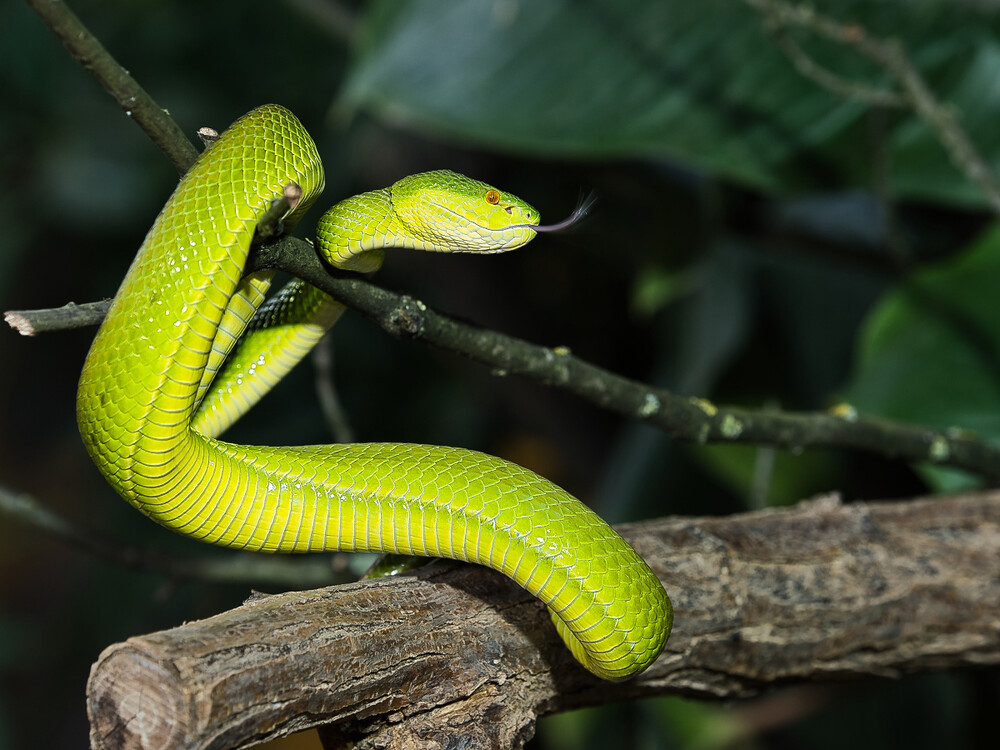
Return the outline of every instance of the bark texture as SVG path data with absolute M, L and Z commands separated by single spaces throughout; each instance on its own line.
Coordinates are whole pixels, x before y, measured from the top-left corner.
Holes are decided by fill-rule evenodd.
M 236 748 L 321 724 L 325 745 L 408 748 L 518 747 L 531 737 L 539 714 L 633 697 L 676 692 L 700 698 L 741 698 L 778 684 L 876 676 L 893 677 L 916 671 L 1000 663 L 1000 492 L 902 502 L 842 505 L 831 496 L 786 509 L 712 519 L 665 519 L 620 528 L 665 584 L 675 606 L 674 632 L 662 657 L 639 679 L 616 685 L 601 682 L 578 667 L 558 640 L 543 606 L 493 571 L 441 562 L 410 576 L 262 597 L 210 618 L 108 647 L 93 667 L 87 693 L 94 748 Z

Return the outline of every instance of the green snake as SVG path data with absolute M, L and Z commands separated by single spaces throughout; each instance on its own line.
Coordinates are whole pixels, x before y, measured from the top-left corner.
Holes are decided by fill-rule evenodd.
M 217 436 L 284 375 L 335 322 L 342 307 L 316 288 L 295 282 L 264 303 L 270 273 L 243 274 L 257 223 L 286 185 L 300 185 L 303 199 L 284 220 L 292 228 L 323 187 L 325 178 L 316 147 L 299 121 L 284 108 L 268 104 L 243 116 L 209 146 L 179 184 L 148 233 L 117 294 L 88 354 L 79 385 L 77 417 L 86 449 L 114 489 L 147 516 L 180 533 L 217 545 L 270 552 L 378 551 L 457 559 L 486 565 L 504 574 L 546 603 L 558 632 L 578 661 L 602 679 L 623 680 L 647 668 L 661 652 L 672 625 L 672 606 L 661 584 L 634 550 L 591 510 L 553 483 L 515 464 L 472 450 L 407 444 L 346 444 L 292 447 L 245 446 L 222 441 Z M 361 194 L 335 205 L 320 220 L 317 232 L 319 252 L 334 267 L 367 273 L 381 266 L 385 247 L 492 253 L 522 246 L 539 230 L 539 212 L 517 197 L 454 173 L 441 171 L 406 177 L 389 188 Z

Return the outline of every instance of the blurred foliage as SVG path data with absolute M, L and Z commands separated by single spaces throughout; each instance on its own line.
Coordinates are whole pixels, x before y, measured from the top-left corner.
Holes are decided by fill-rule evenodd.
M 663 157 L 722 178 L 781 193 L 870 183 L 870 151 L 857 147 L 866 140 L 865 104 L 840 98 L 801 76 L 763 32 L 758 14 L 742 2 L 711 0 L 691 3 L 638 0 L 562 0 L 533 4 L 514 1 L 454 0 L 442 14 L 440 0 L 378 0 L 373 6 L 343 97 L 346 103 L 372 107 L 398 121 L 417 124 L 461 139 L 552 157 Z M 837 0 L 811 4 L 846 21 L 856 21 L 872 34 L 898 37 L 942 98 L 969 115 L 963 122 L 992 165 L 1000 168 L 1000 137 L 994 124 L 1000 114 L 1000 86 L 995 77 L 1000 44 L 987 4 L 922 1 L 904 3 Z M 949 163 L 934 135 L 910 116 L 902 116 L 880 134 L 892 165 L 888 186 L 897 196 L 979 204 L 982 198 Z M 840 45 L 810 39 L 806 50 L 816 62 L 843 77 L 885 88 L 889 83 L 881 71 Z
M 802 409 L 822 409 L 845 395 L 866 411 L 928 424 L 976 429 L 996 439 L 1000 327 L 994 299 L 1000 238 L 978 192 L 950 162 L 933 133 L 908 110 L 876 110 L 829 93 L 795 71 L 741 0 L 411 0 L 202 3 L 191 0 L 75 0 L 73 9 L 188 133 L 205 124 L 221 127 L 257 104 L 275 100 L 292 108 L 314 133 L 328 169 L 326 201 L 389 183 L 406 173 L 444 167 L 469 173 L 524 196 L 553 221 L 570 212 L 580 191 L 595 190 L 601 200 L 589 221 L 573 234 L 539 238 L 524 252 L 489 259 L 392 254 L 379 280 L 449 312 L 539 343 L 561 346 L 624 375 L 724 403 Z M 835 450 L 793 455 L 746 447 L 679 445 L 655 429 L 628 423 L 539 385 L 499 377 L 447 354 L 393 339 L 349 315 L 336 331 L 336 380 L 359 439 L 454 443 L 515 458 L 558 481 L 614 521 L 670 514 L 725 514 L 836 489 L 848 500 L 910 496 L 954 479 L 878 458 Z M 110 296 L 177 175 L 20 2 L 0 4 L 1 146 L 0 308 L 40 307 Z M 248 592 L 110 569 L 5 520 L 0 523 L 0 747 L 80 747 L 86 735 L 83 695 L 89 664 L 113 641 L 234 607 Z M 555 717 L 541 724 L 536 747 L 567 747 L 985 747 L 999 689 L 993 671 L 844 686 L 818 696 L 804 687 L 733 707 L 693 704 L 674 698 Z M 87 525 L 132 541 L 190 552 L 202 549 L 147 522 L 105 487 L 79 444 L 73 417 L 75 384 L 91 330 L 26 339 L 0 331 L 0 481 Z M 995 172 L 1000 169 L 1000 37 L 994 4 L 985 0 L 825 0 L 812 6 L 877 35 L 898 37 L 939 98 L 951 105 Z M 231 433 L 234 440 L 263 443 L 328 442 L 306 365 Z M 808 55 L 845 78 L 888 88 L 892 81 L 846 48 L 794 33 Z M 36 724 L 39 705 L 51 720 Z
M 858 408 L 902 420 L 939 428 L 966 429 L 1000 442 L 1000 310 L 996 297 L 1000 282 L 1000 226 L 994 226 L 970 247 L 951 259 L 919 269 L 883 297 L 870 315 L 860 338 L 857 370 L 847 390 L 848 397 Z M 930 481 L 949 490 L 967 486 L 975 480 L 953 471 L 925 468 Z

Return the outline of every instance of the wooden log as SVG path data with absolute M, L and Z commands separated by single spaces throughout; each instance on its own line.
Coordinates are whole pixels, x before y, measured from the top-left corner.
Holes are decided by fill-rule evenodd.
M 842 505 L 834 498 L 821 498 L 792 508 L 710 519 L 667 519 L 622 527 L 621 531 L 652 566 L 669 591 L 675 606 L 675 630 L 663 656 L 640 678 L 620 685 L 601 682 L 577 666 L 558 639 L 542 605 L 491 570 L 440 562 L 411 575 L 309 591 L 263 596 L 216 616 L 110 646 L 93 666 L 87 692 L 93 748 L 237 748 L 321 724 L 327 747 L 365 739 L 372 747 L 441 747 L 460 735 L 469 747 L 520 747 L 531 735 L 540 714 L 626 698 L 671 693 L 706 698 L 737 698 L 754 695 L 778 683 L 898 675 L 918 671 L 1000 663 L 1000 492 L 902 502 Z

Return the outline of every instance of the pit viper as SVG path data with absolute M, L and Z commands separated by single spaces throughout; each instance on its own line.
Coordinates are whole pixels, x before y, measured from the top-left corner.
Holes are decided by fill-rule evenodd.
M 266 105 L 243 116 L 210 145 L 183 178 L 150 229 L 119 290 L 86 358 L 78 390 L 77 421 L 86 449 L 113 488 L 141 512 L 168 528 L 211 544 L 268 552 L 377 551 L 459 559 L 489 566 L 514 580 L 547 605 L 556 629 L 578 661 L 601 678 L 623 681 L 648 667 L 660 653 L 672 628 L 672 606 L 660 582 L 633 549 L 592 511 L 557 485 L 513 463 L 467 449 L 409 444 L 377 443 L 288 447 L 246 446 L 220 440 L 218 436 L 286 373 L 336 321 L 342 306 L 311 286 L 297 281 L 265 301 L 271 273 L 244 273 L 257 223 L 287 185 L 300 185 L 303 198 L 283 221 L 289 231 L 324 187 L 325 176 L 314 142 L 296 117 L 278 105 Z M 451 172 L 439 171 L 405 177 L 390 187 L 349 198 L 332 207 L 318 222 L 317 248 L 333 267 L 370 273 L 381 265 L 385 248 L 494 253 L 525 245 L 540 227 L 539 212 L 515 196 Z

